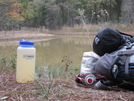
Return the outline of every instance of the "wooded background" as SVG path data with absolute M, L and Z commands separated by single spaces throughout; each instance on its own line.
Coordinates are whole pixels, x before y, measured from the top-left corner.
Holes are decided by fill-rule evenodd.
M 133 24 L 134 22 L 134 0 L 0 0 L 0 30 L 18 30 L 22 28 L 23 27 L 32 27 L 39 28 L 43 26 L 48 29 L 60 29 L 64 26 L 67 26 L 72 27 L 77 24 L 81 24 L 83 20 L 86 24 L 94 24 L 107 23 L 105 22 L 112 23 L 124 23 L 124 24 L 128 23 Z

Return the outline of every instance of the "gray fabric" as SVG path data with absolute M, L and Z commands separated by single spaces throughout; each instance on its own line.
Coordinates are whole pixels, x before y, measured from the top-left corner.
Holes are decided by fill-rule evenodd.
M 131 79 L 129 75 L 129 69 L 128 71 L 129 65 L 129 63 L 134 63 L 134 47 L 131 48 L 133 49 L 126 49 L 126 46 L 123 47 L 123 48 L 114 52 L 109 54 L 107 52 L 105 55 L 100 58 L 99 59 L 95 65 L 96 76 L 98 74 L 100 74 L 107 77 L 107 79 L 114 81 L 115 81 L 115 79 L 112 73 L 112 71 L 114 64 L 124 65 L 125 70 L 125 74 L 128 80 L 129 80 Z
M 131 80 L 130 76 L 129 75 L 129 68 L 128 70 L 129 66 L 129 55 L 126 56 L 125 69 L 125 73 L 127 78 Z
M 95 68 L 96 74 L 100 74 L 107 77 L 107 79 L 111 80 L 115 80 L 112 74 L 112 69 L 114 65 L 117 61 L 119 58 L 120 57 L 116 54 L 119 52 L 115 51 L 117 52 L 114 52 L 110 54 L 106 53 L 105 55 L 100 58 L 99 59 L 95 65 Z
M 124 51 L 120 51 L 119 50 L 118 55 L 122 56 L 123 55 L 130 55 L 134 54 L 134 50 L 128 50 L 130 49 Z
M 104 85 L 101 81 L 98 81 L 95 85 L 94 87 L 97 89 L 106 90 L 110 89 L 107 87 L 109 86 Z
M 118 54 L 119 56 L 123 56 L 125 58 L 121 60 L 126 60 L 124 61 L 125 65 L 125 74 L 128 79 L 131 80 L 131 78 L 129 74 L 129 65 L 130 59 L 129 59 L 132 54 L 134 54 L 134 50 L 132 50 L 134 49 L 130 50 L 129 49 L 124 51 L 119 51 Z

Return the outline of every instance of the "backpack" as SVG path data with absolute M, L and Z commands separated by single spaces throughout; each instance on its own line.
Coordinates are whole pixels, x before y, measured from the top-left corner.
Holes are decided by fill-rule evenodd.
M 120 38 L 118 39 L 125 40 L 125 44 L 122 40 L 123 43 L 119 45 L 118 43 L 118 48 L 115 49 L 110 52 L 106 50 L 104 52 L 101 50 L 104 55 L 103 55 L 99 58 L 97 58 L 91 55 L 87 55 L 89 56 L 85 58 L 85 54 L 83 54 L 81 69 L 81 73 L 80 74 L 76 76 L 75 81 L 78 86 L 87 87 L 93 87 L 98 89 L 109 90 L 113 89 L 113 86 L 129 89 L 134 90 L 134 42 L 133 37 L 130 35 L 126 34 L 127 35 L 128 36 L 122 36 L 126 33 L 124 33 L 117 31 L 121 34 L 124 34 L 121 36 L 119 35 Z M 101 42 L 107 42 L 104 40 L 103 41 L 99 40 L 100 44 L 97 45 L 107 45 L 109 45 Z M 113 30 L 110 28 L 105 28 L 107 29 L 103 29 L 103 31 L 106 30 Z M 95 50 L 95 53 L 93 54 L 98 54 Z M 93 60 L 91 61 L 84 61 L 86 60 Z M 98 36 L 98 34 L 97 34 L 95 38 Z M 100 37 L 103 39 L 105 39 L 105 38 Z M 112 44 L 110 45 L 112 45 L 111 47 L 114 45 Z M 88 62 L 86 63 L 84 63 L 84 62 Z M 91 66 L 92 68 L 92 69 L 90 68 Z M 110 43 L 109 40 L 108 42 Z M 95 40 L 97 39 L 93 39 Z M 112 40 L 111 38 L 110 40 Z M 98 46 L 100 47 L 102 46 Z M 91 65 L 92 63 L 92 67 Z M 108 36 L 108 33 L 107 34 Z M 129 36 L 131 37 L 128 37 Z
M 108 87 L 106 87 L 108 84 L 108 86 L 111 85 L 111 86 L 114 85 L 125 88 L 129 89 L 134 90 L 134 46 L 132 45 L 134 45 L 132 42 L 131 46 L 133 47 L 129 48 L 127 47 L 129 46 L 124 46 L 123 48 L 112 53 L 106 53 L 104 56 L 100 57 L 94 66 L 96 74 L 95 73 L 96 77 L 98 74 L 101 75 L 105 76 L 106 77 L 105 81 L 103 78 L 103 80 L 99 79 L 100 80 L 97 85 L 96 83 L 95 86 L 96 88 L 101 89 L 101 86 L 99 85 L 105 85 L 105 88 L 108 89 Z

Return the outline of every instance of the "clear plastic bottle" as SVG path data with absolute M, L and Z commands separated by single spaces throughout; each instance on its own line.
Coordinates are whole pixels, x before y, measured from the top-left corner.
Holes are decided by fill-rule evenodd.
M 16 75 L 16 79 L 18 83 L 30 83 L 34 81 L 35 67 L 36 50 L 34 47 L 34 42 L 27 41 L 23 39 L 21 39 L 19 43 L 20 46 L 17 48 L 17 60 Z

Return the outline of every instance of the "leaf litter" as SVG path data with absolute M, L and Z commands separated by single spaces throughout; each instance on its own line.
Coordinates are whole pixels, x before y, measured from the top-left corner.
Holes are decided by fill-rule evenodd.
M 93 88 L 87 88 L 79 87 L 75 84 L 74 79 L 50 79 L 42 78 L 38 79 L 38 81 L 37 83 L 35 79 L 35 82 L 31 83 L 17 83 L 16 80 L 16 76 L 14 72 L 15 71 L 3 71 L 5 72 L 0 72 L 0 101 L 75 101 L 79 100 L 80 101 L 134 101 L 134 92 L 132 91 L 121 91 L 123 90 L 117 91 L 111 91 L 97 90 Z M 39 82 L 44 88 L 46 93 L 42 92 L 43 88 L 41 89 L 38 83 Z M 45 96 L 43 95 L 47 94 L 47 96 Z

